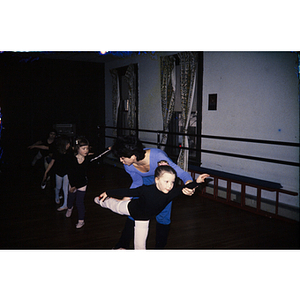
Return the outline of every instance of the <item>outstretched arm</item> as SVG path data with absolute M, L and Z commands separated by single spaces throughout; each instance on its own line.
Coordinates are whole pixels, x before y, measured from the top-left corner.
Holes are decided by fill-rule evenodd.
M 195 190 L 195 188 L 193 189 L 187 188 L 187 187 L 182 190 L 183 194 L 187 195 L 188 196 L 192 196 L 194 194 Z M 191 180 L 189 180 L 185 182 L 185 186 L 186 185 L 189 183 L 194 182 Z
M 186 195 L 190 195 L 185 193 L 185 190 L 189 190 L 193 192 L 192 193 L 193 195 L 195 190 L 198 186 L 199 185 L 196 185 L 204 182 L 206 178 L 210 176 L 209 174 L 202 174 L 195 180 L 197 181 L 193 181 L 185 185 L 186 186 L 182 189 L 182 193 Z
M 49 147 L 48 147 L 44 145 L 31 145 L 33 146 L 29 146 L 28 149 L 32 149 L 35 148 L 45 150 L 49 150 Z
M 190 189 L 192 188 L 185 187 L 182 191 L 184 195 L 190 196 L 194 194 L 196 188 Z M 198 183 L 203 183 L 205 179 L 206 178 L 210 176 L 209 174 L 203 174 L 199 175 L 199 176 L 196 181 Z M 187 185 L 189 183 L 194 182 L 189 180 L 184 184 Z
M 133 189 L 129 188 L 124 188 L 108 190 L 107 191 L 102 193 L 99 197 L 101 200 L 107 198 L 107 197 L 112 198 L 114 198 L 121 201 L 124 200 L 130 200 L 131 197 L 140 197 L 143 191 L 144 186 L 141 186 Z

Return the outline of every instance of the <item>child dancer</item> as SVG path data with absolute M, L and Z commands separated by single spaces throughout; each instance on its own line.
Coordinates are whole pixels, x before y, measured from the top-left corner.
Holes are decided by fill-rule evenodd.
M 180 168 L 169 158 L 165 152 L 160 149 L 154 148 L 146 148 L 138 138 L 134 135 L 129 136 L 118 136 L 114 144 L 111 148 L 112 152 L 120 161 L 124 166 L 125 171 L 129 174 L 132 180 L 131 188 L 135 188 L 144 184 L 147 185 L 155 184 L 154 177 L 154 173 L 159 161 L 162 160 L 166 160 L 175 170 L 178 176 L 184 184 L 194 181 L 188 172 L 184 171 Z M 172 202 L 170 202 L 162 212 L 156 216 L 156 238 L 155 249 L 163 249 L 167 243 L 167 240 L 171 224 L 171 216 Z M 114 249 L 128 249 L 130 241 L 134 236 L 134 220 L 130 215 L 126 219 L 125 226 L 122 232 L 120 239 L 114 247 Z M 183 192 L 185 195 L 190 196 L 195 193 L 193 189 L 184 188 Z
M 75 156 L 71 156 L 69 163 L 68 169 L 69 185 L 69 192 L 68 196 L 66 218 L 71 216 L 75 201 L 78 211 L 78 222 L 75 228 L 81 228 L 84 224 L 85 210 L 84 199 L 87 187 L 88 180 L 87 177 L 87 171 L 90 160 L 88 157 L 89 153 L 89 144 L 88 140 L 82 137 L 75 140 Z
M 60 203 L 60 199 L 59 195 L 61 188 L 63 189 L 64 199 L 64 204 L 56 210 L 61 211 L 67 209 L 67 202 L 69 186 L 69 181 L 67 171 L 68 156 L 68 152 L 70 147 L 70 139 L 66 136 L 61 136 L 57 138 L 56 146 L 57 144 L 57 151 L 53 151 L 53 157 L 46 170 L 43 178 L 43 182 L 47 180 L 48 173 L 53 166 L 55 177 L 55 184 L 56 182 L 55 190 L 55 200 L 58 205 Z
M 121 189 L 109 190 L 94 199 L 95 203 L 105 208 L 107 208 L 119 214 L 131 216 L 135 220 L 134 237 L 134 247 L 136 250 L 141 249 L 146 249 L 146 241 L 148 233 L 148 227 L 150 218 L 158 214 L 176 197 L 182 194 L 182 190 L 186 187 L 192 189 L 198 186 L 198 184 L 204 182 L 205 178 L 210 176 L 207 174 L 203 174 L 198 177 L 196 181 L 180 187 L 173 189 L 176 178 L 176 172 L 171 166 L 162 164 L 158 166 L 155 171 L 155 185 L 145 185 L 132 189 L 125 188 Z M 124 197 L 139 197 L 138 199 L 124 200 L 119 200 L 107 197 L 123 198 Z
M 37 161 L 38 160 L 43 157 L 44 159 L 44 166 L 46 171 L 48 167 L 48 166 L 52 159 L 53 152 L 55 151 L 55 141 L 57 134 L 56 130 L 52 129 L 49 131 L 49 135 L 48 138 L 44 141 L 39 141 L 28 147 L 29 149 L 33 149 L 35 148 L 39 150 L 39 151 L 35 157 L 32 162 L 32 166 L 34 166 Z M 41 188 L 45 189 L 47 181 L 50 179 L 49 175 L 47 179 L 48 180 L 42 181 Z

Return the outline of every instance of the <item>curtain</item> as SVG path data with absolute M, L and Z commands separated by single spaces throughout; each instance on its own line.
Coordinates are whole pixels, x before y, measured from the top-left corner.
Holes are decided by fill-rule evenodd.
M 179 54 L 180 62 L 180 94 L 181 100 L 182 118 L 182 122 L 184 129 L 184 133 L 187 134 L 192 110 L 196 85 L 197 69 L 197 53 L 191 52 L 184 52 Z M 189 150 L 181 149 L 178 158 L 177 163 L 184 171 L 188 171 L 188 166 Z M 184 136 L 182 146 L 188 148 L 189 146 L 188 136 Z
M 113 126 L 117 128 L 118 113 L 120 101 L 120 95 L 119 80 L 118 71 L 115 69 L 110 70 L 110 71 L 112 78 L 112 100 L 113 118 Z M 117 135 L 117 132 L 115 128 L 114 131 L 114 135 Z
M 161 77 L 161 101 L 163 121 L 163 131 L 167 132 L 169 129 L 169 124 L 174 110 L 175 100 L 175 89 L 176 85 L 175 66 L 175 58 L 172 56 L 161 57 L 160 63 Z M 164 150 L 168 135 L 163 133 L 161 141 L 163 151 Z
M 128 106 L 127 123 L 129 128 L 134 129 L 136 126 L 136 99 L 135 91 L 134 87 L 135 79 L 134 65 L 130 64 L 127 69 L 125 75 L 125 79 L 128 85 L 128 100 L 129 104 Z M 135 134 L 135 130 L 131 130 L 131 134 Z
M 134 65 L 130 64 L 127 69 L 124 76 L 126 82 L 128 86 L 128 94 L 127 98 L 128 104 L 128 111 L 126 115 L 126 120 L 123 120 L 126 128 L 127 127 L 134 129 L 136 125 L 135 119 L 136 113 L 136 104 L 135 81 L 135 76 Z M 119 74 L 117 69 L 111 69 L 110 73 L 112 77 L 112 98 L 113 120 L 113 126 L 116 127 L 118 126 L 118 116 L 121 98 L 120 93 Z M 131 130 L 131 134 L 135 134 L 135 130 Z M 117 130 L 114 130 L 114 135 L 117 135 Z M 124 115 L 119 117 L 124 118 Z

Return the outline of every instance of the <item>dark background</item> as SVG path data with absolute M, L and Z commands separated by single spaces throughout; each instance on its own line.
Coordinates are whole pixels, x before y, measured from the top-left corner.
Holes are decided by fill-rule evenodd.
M 101 150 L 104 145 L 104 140 L 96 126 L 105 124 L 104 63 L 79 62 L 55 59 L 40 58 L 35 55 L 25 58 L 15 53 L 0 53 L 0 103 L 3 127 L 1 141 L 1 146 L 3 150 L 2 165 L 19 165 L 24 163 L 30 151 L 27 147 L 37 141 L 46 138 L 54 124 L 75 124 L 77 136 L 82 135 L 86 137 L 95 150 Z

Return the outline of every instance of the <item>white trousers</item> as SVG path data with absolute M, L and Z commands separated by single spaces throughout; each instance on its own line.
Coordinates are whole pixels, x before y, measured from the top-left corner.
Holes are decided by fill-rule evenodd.
M 148 234 L 149 223 L 149 219 L 145 221 L 135 221 L 134 234 L 134 249 L 137 250 L 145 250 L 146 248 L 146 242 Z M 121 215 L 130 215 L 128 208 L 128 205 L 131 200 L 125 200 L 123 201 L 117 200 L 113 198 L 108 198 L 104 201 L 100 201 L 100 205 L 101 207 L 110 209 L 112 211 Z

